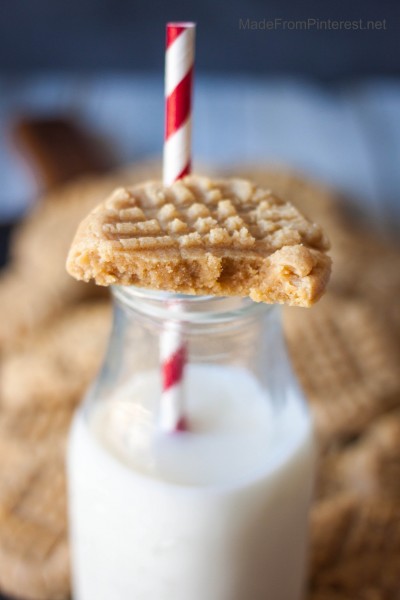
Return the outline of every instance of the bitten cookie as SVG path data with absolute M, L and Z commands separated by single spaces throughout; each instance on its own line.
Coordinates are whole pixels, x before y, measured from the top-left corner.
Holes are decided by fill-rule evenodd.
M 329 244 L 321 228 L 303 217 L 295 207 L 248 181 L 236 179 L 213 181 L 205 177 L 188 176 L 167 188 L 158 182 L 149 182 L 130 189 L 119 189 L 107 200 L 92 211 L 79 227 L 67 259 L 67 270 L 77 279 L 88 281 L 92 279 L 99 285 L 134 285 L 190 294 L 211 294 L 221 296 L 248 296 L 256 301 L 304 306 L 312 305 L 322 295 L 330 275 L 330 259 L 326 254 Z

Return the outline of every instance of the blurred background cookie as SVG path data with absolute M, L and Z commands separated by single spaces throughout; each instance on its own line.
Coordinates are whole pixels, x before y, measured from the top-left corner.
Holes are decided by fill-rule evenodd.
M 111 324 L 111 308 L 107 301 L 87 301 L 67 309 L 44 326 L 36 335 L 31 337 L 20 350 L 6 356 L 0 365 L 0 391 L 1 405 L 3 409 L 24 409 L 31 410 L 39 407 L 48 408 L 67 405 L 73 407 L 79 402 L 90 382 L 94 377 L 102 359 Z
M 314 509 L 311 523 L 313 544 L 312 570 L 310 588 L 318 590 L 317 597 L 325 590 L 328 594 L 332 590 L 346 598 L 346 594 L 353 598 L 395 598 L 398 592 L 398 574 L 400 566 L 400 508 L 398 504 L 383 497 L 367 499 L 357 502 L 347 496 L 341 497 L 334 496 L 322 503 Z
M 133 183 L 154 175 L 160 171 L 154 163 L 146 163 L 110 175 L 97 178 L 85 178 L 50 193 L 43 201 L 39 203 L 22 224 L 16 229 L 11 243 L 9 267 L 0 275 L 0 308 L 8 317 L 0 328 L 0 352 L 6 353 L 25 336 L 44 324 L 47 320 L 61 311 L 67 306 L 88 297 L 106 293 L 95 286 L 86 286 L 75 281 L 65 272 L 65 262 L 68 249 L 78 223 L 87 212 L 122 181 Z
M 64 452 L 60 449 L 44 453 L 32 452 L 9 440 L 2 443 L 0 463 L 2 476 L 2 490 L 0 496 L 0 588 L 5 592 L 28 600 L 67 599 L 70 583 L 68 547 L 67 539 L 66 496 L 64 466 Z
M 400 358 L 397 341 L 381 316 L 367 300 L 362 300 L 330 292 L 312 311 L 287 310 L 285 314 L 285 329 L 293 363 L 311 406 L 319 439 L 326 446 L 348 440 L 361 433 L 376 417 L 400 404 L 400 372 L 397 366 Z
M 381 494 L 394 499 L 399 498 L 400 492 L 400 413 L 398 409 L 376 419 L 363 433 L 360 437 L 336 452 L 329 454 L 321 459 L 319 473 L 318 490 L 319 496 L 325 497 L 342 491 L 348 490 L 362 498 Z

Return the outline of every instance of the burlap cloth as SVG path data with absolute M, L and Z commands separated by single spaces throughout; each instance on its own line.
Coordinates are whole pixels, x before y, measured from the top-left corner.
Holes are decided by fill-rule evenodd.
M 400 250 L 370 233 L 356 228 L 344 217 L 341 200 L 333 192 L 284 170 L 259 167 L 233 169 L 233 173 L 254 179 L 293 202 L 325 227 L 333 243 L 334 272 L 328 295 L 313 309 L 286 309 L 285 328 L 292 359 L 313 411 L 320 448 L 320 463 L 311 523 L 310 571 L 306 597 L 313 600 L 394 600 L 400 597 L 400 313 L 398 298 L 400 291 Z M 65 440 L 72 413 L 94 375 L 103 354 L 110 323 L 110 301 L 94 286 L 76 283 L 64 273 L 64 260 L 77 221 L 114 186 L 159 176 L 157 164 L 144 164 L 104 177 L 91 178 L 70 184 L 46 197 L 20 227 L 13 242 L 11 264 L 0 278 L 0 310 L 3 317 L 0 329 L 0 590 L 27 600 L 65 600 L 70 594 L 64 465 Z

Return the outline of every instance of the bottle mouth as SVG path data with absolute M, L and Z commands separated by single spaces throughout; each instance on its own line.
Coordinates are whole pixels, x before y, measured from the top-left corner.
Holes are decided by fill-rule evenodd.
M 149 289 L 132 286 L 112 286 L 112 292 L 117 301 L 121 302 L 127 307 L 155 318 L 179 322 L 202 323 L 232 321 L 277 309 L 277 305 L 267 305 L 263 303 L 258 303 L 248 298 L 236 297 L 227 297 L 187 295 Z

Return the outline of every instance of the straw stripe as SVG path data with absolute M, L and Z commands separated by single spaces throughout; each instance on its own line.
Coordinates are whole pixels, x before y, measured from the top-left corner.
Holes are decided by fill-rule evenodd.
M 183 372 L 186 359 L 186 346 L 179 346 L 176 352 L 169 356 L 167 358 L 164 363 L 163 372 L 163 389 L 166 391 L 176 383 L 182 379 Z
M 191 102 L 192 86 L 193 68 L 190 68 L 183 78 L 166 98 L 166 127 L 165 136 L 166 140 L 177 131 L 188 118 L 191 113 Z
M 189 118 L 184 125 L 170 136 L 164 150 L 164 159 L 163 163 L 164 175 L 164 182 L 166 185 L 170 185 L 185 174 L 190 173 L 191 153 L 191 119 Z
M 183 30 L 181 35 L 177 37 L 175 42 L 168 48 L 166 53 L 165 78 L 165 95 L 169 96 L 192 68 L 194 61 L 194 42 L 195 32 L 194 28 Z
M 189 28 L 195 27 L 194 23 L 188 22 L 189 23 L 180 22 L 176 23 L 172 22 L 168 22 L 166 30 L 166 48 L 168 49 L 171 44 L 185 31 Z

